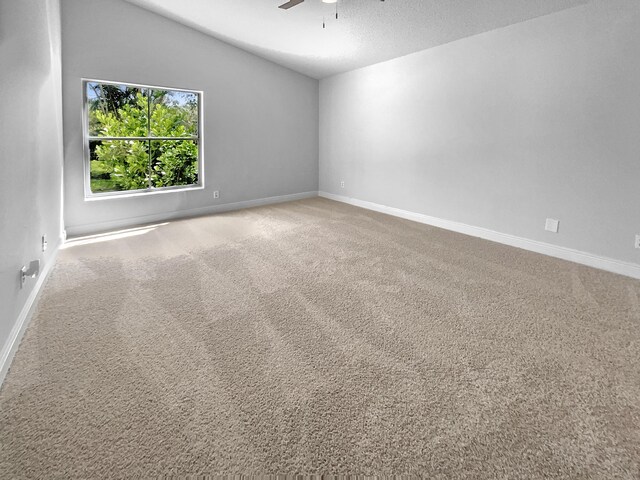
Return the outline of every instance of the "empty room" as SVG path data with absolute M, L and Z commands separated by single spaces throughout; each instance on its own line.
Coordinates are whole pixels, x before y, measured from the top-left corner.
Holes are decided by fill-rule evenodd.
M 640 479 L 640 1 L 623 0 L 0 0 L 0 163 L 6 179 L 0 189 L 0 479 L 47 479 L 263 477 L 267 478 Z

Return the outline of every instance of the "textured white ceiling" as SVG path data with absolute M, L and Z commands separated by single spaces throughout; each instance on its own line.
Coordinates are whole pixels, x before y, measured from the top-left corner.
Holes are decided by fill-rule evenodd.
M 132 3 L 192 27 L 217 38 L 314 78 L 321 78 L 393 58 L 586 3 L 590 0 L 385 0 L 339 0 L 340 19 L 335 20 L 335 5 L 325 4 L 320 0 L 307 0 L 302 4 L 287 10 L 276 8 L 286 0 L 126 0 Z M 322 29 L 323 15 L 326 19 L 326 28 Z

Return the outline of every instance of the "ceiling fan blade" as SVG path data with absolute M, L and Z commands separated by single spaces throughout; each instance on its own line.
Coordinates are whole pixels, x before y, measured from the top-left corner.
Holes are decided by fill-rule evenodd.
M 297 5 L 304 2 L 304 0 L 289 0 L 289 1 L 279 6 L 278 8 L 283 9 L 288 9 Z

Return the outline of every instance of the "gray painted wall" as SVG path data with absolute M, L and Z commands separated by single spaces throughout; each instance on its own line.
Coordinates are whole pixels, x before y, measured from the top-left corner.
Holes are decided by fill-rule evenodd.
M 35 284 L 35 280 L 29 279 L 24 289 L 20 289 L 19 269 L 31 260 L 40 259 L 42 269 L 60 242 L 62 187 L 62 120 L 60 58 L 60 12 L 58 0 L 0 0 L 0 89 L 2 96 L 2 105 L 0 109 L 0 169 L 10 174 L 4 177 L 0 191 L 0 348 L 4 348 L 11 332 Z M 41 234 L 48 235 L 49 249 L 43 254 L 41 250 Z
M 63 88 L 65 138 L 65 224 L 68 228 L 84 230 L 96 224 L 122 220 L 133 223 L 144 217 L 235 202 L 318 190 L 318 81 L 307 77 L 221 42 L 189 28 L 119 0 L 62 0 Z M 204 91 L 204 153 L 205 189 L 114 199 L 85 201 L 83 187 L 82 90 L 81 77 L 200 90 Z M 220 199 L 214 201 L 213 190 L 220 190 Z
M 320 190 L 592 253 L 598 255 L 640 264 L 640 250 L 634 249 L 634 236 L 640 232 L 640 3 L 635 0 L 599 1 L 320 81 Z M 558 235 L 543 231 L 547 216 L 561 220 Z

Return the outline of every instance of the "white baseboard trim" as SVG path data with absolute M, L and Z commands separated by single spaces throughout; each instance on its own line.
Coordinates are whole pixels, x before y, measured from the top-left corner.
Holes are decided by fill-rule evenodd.
M 421 223 L 515 247 L 573 262 L 630 277 L 640 279 L 640 265 L 600 256 L 565 247 L 558 246 L 542 242 L 465 224 L 400 209 L 357 199 L 320 191 L 318 195 L 325 198 Z
M 16 352 L 21 342 L 23 336 L 30 322 L 44 285 L 55 263 L 62 241 L 62 237 L 52 251 L 43 267 L 38 275 L 37 280 L 22 309 L 0 353 L 0 385 L 2 385 L 8 372 Z
M 190 209 L 128 218 L 111 221 L 71 226 L 66 226 L 65 230 L 68 237 L 73 237 L 98 233 L 116 229 L 126 228 L 151 223 L 225 212 L 298 200 L 317 197 L 318 191 L 312 191 L 244 201 L 202 207 Z

